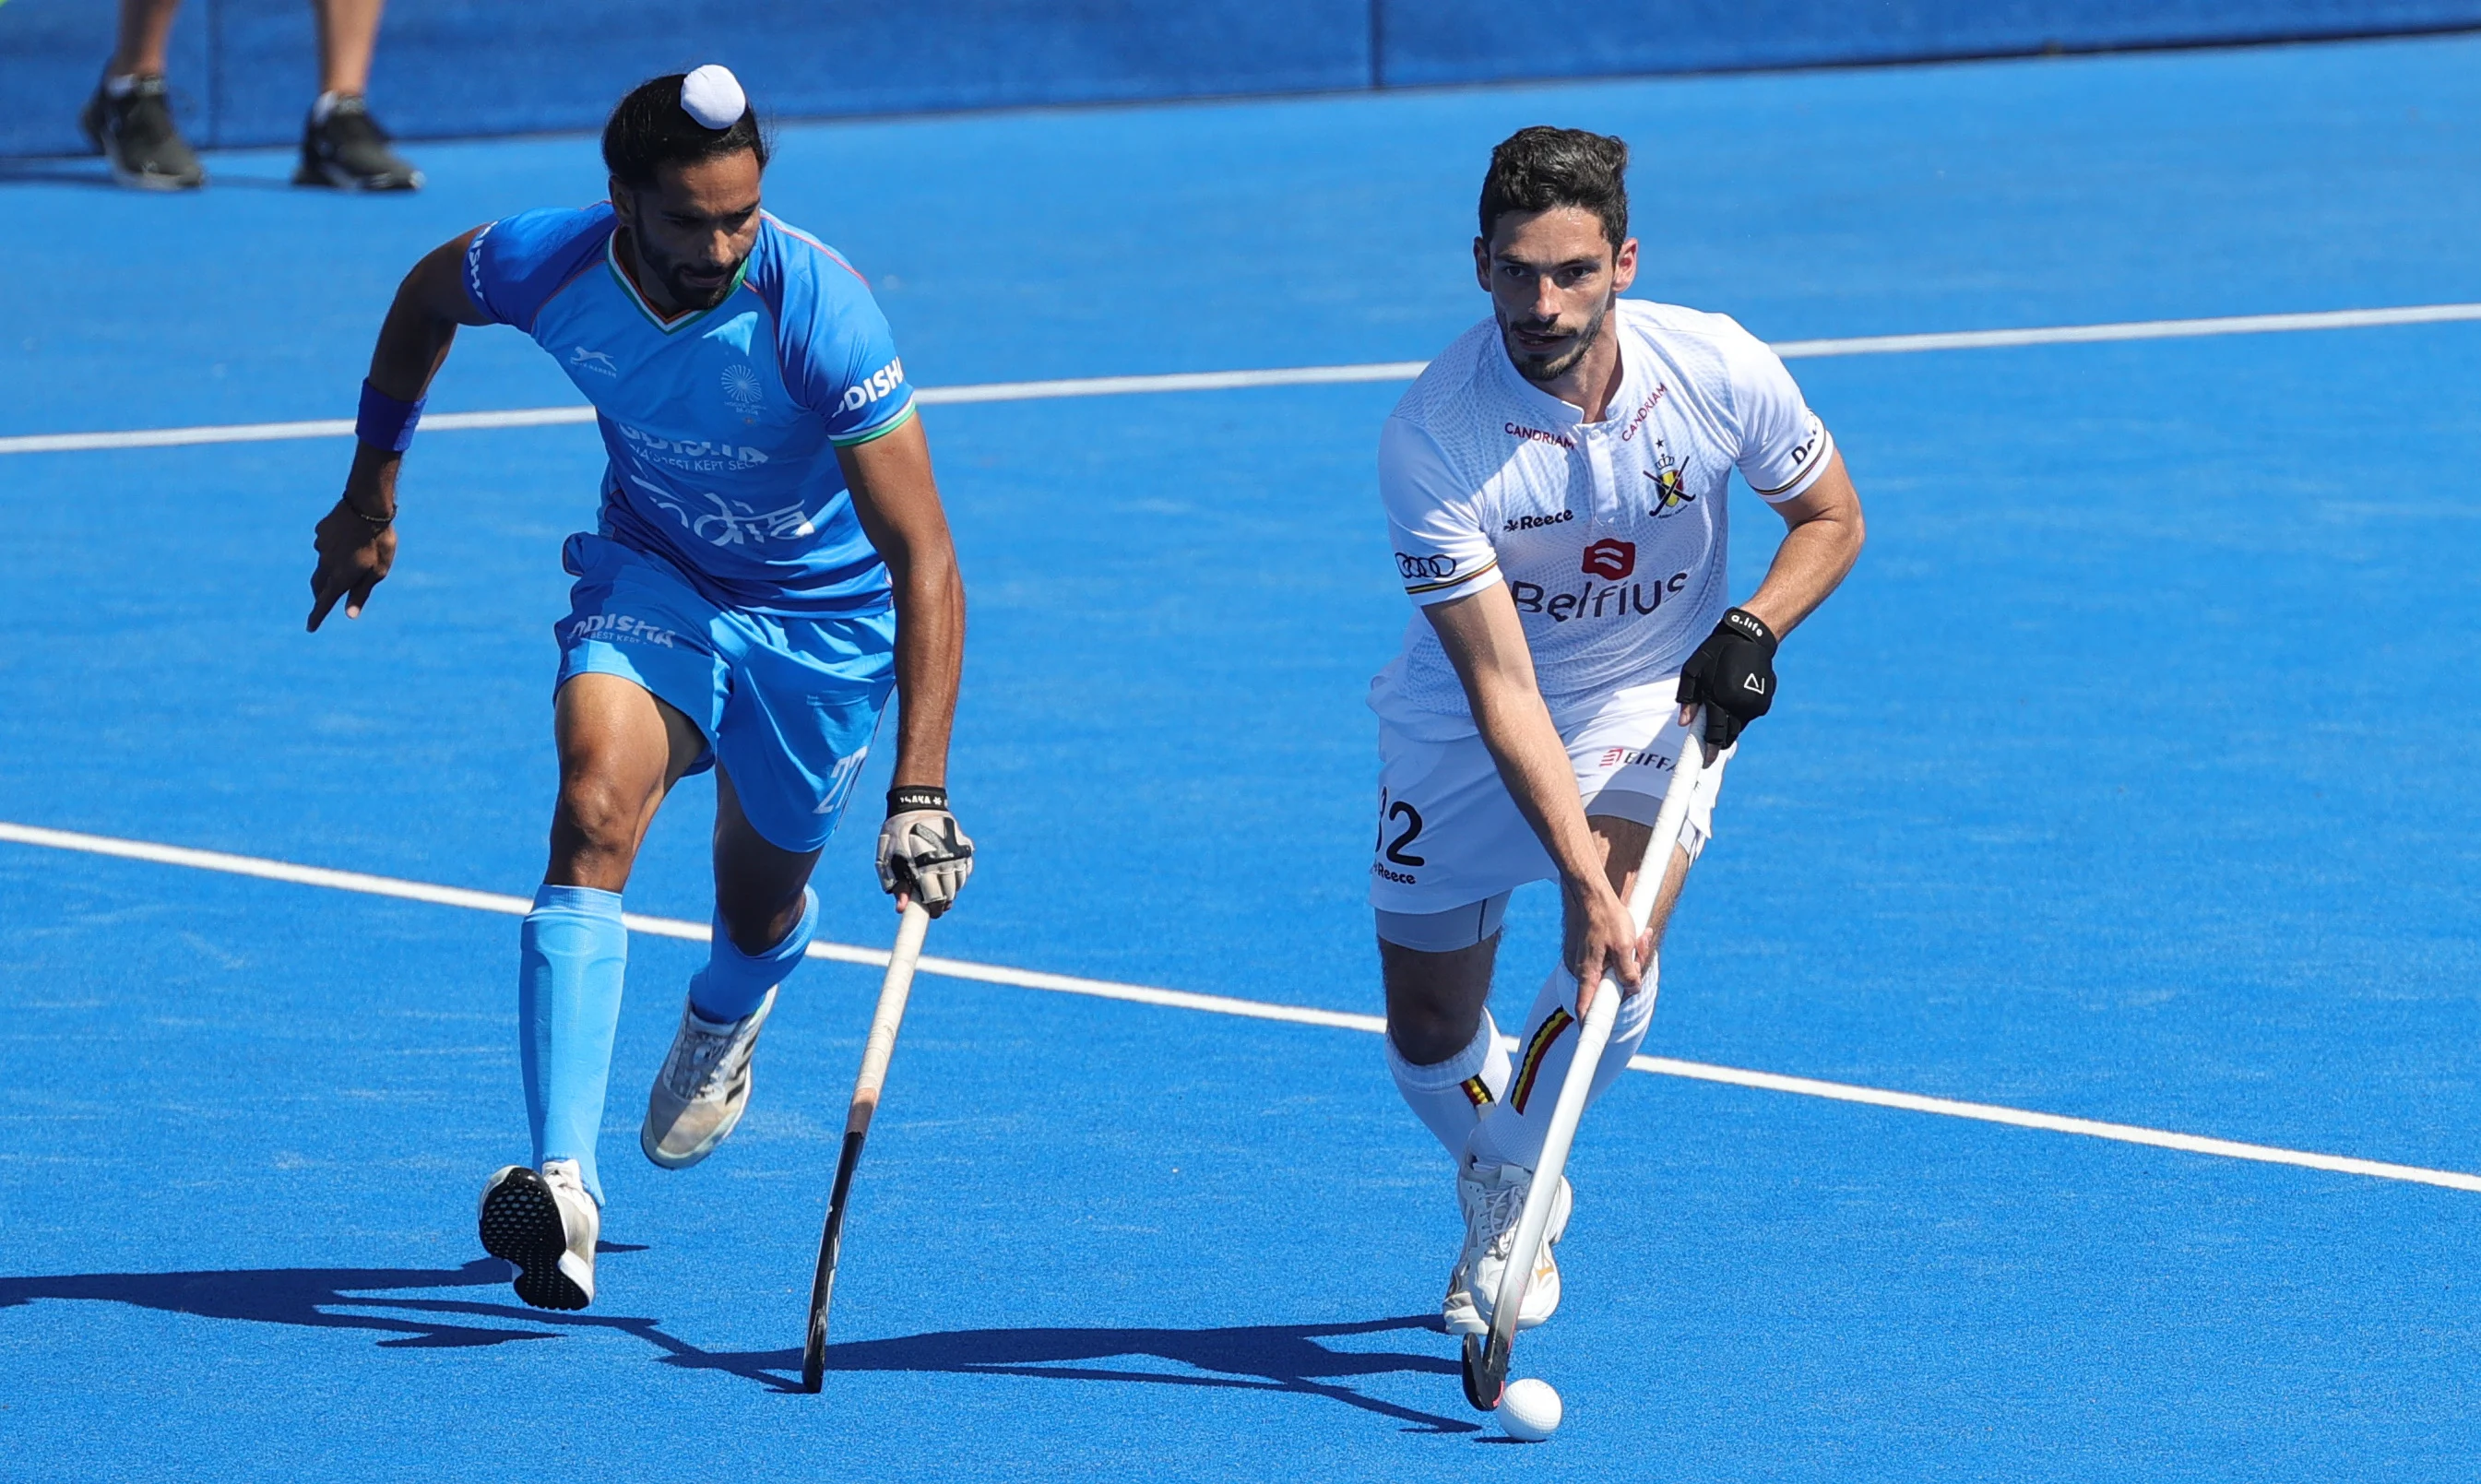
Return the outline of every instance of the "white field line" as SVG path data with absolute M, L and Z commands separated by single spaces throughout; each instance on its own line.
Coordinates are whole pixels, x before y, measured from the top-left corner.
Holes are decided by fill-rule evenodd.
M 2320 330 L 2481 320 L 2481 303 L 2447 303 L 2388 308 L 2111 323 L 2092 325 L 1787 341 L 1772 348 L 1787 359 Z M 1402 361 L 1327 366 L 1053 379 L 921 388 L 916 395 L 924 404 L 959 404 L 1135 394 L 1403 380 L 1417 377 L 1426 362 Z M 0 455 L 163 447 L 349 436 L 353 429 L 351 419 L 319 420 L 0 437 Z M 427 415 L 421 426 L 431 431 L 587 424 L 595 421 L 592 407 L 569 406 Z
M 1631 1060 L 1632 1069 L 1670 1077 L 2091 1137 L 2190 1153 L 2481 1192 L 2481 1176 L 2248 1143 L 1822 1080 L 1638 1054 Z M 240 855 L 1 822 L 0 842 L 150 862 L 515 916 L 530 910 L 528 898 Z M 925 955 L 920 972 L 962 979 L 1233 1016 L 1378 1033 L 1386 1028 L 1382 1017 L 1057 975 Z M 685 940 L 707 941 L 712 933 L 707 924 L 628 913 L 623 920 L 632 930 Z M 814 941 L 808 956 L 872 967 L 886 966 L 889 950 Z
M 2481 321 L 2481 303 L 2468 302 L 2368 309 L 2109 323 L 2094 325 L 1913 334 L 1780 342 L 1772 348 L 1786 359 L 2064 344 L 2077 344 L 2337 329 L 2439 323 Z
M 2429 1185 L 2468 1191 L 2481 1191 L 2481 1176 L 2288 1149 L 1835 1082 L 1641 1055 L 1632 1057 L 1631 1068 L 1674 1077 L 2099 1138 L 2199 1154 Z

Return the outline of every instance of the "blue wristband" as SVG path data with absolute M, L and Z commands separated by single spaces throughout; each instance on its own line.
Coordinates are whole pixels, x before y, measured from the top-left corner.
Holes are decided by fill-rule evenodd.
M 402 402 L 379 390 L 366 378 L 363 385 L 354 433 L 359 441 L 378 450 L 402 454 L 408 448 L 426 401 Z

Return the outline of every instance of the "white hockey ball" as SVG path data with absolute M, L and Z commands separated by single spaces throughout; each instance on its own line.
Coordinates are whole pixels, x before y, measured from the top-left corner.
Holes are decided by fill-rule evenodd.
M 1510 1437 L 1527 1443 L 1548 1440 L 1560 1425 L 1563 1418 L 1563 1405 L 1557 1392 L 1545 1381 L 1528 1377 L 1509 1383 L 1504 1390 L 1497 1415 L 1502 1428 Z

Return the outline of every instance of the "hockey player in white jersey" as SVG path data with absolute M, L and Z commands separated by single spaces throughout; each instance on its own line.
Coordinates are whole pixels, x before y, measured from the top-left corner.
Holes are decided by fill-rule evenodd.
M 1729 317 L 1624 298 L 1638 271 L 1638 244 L 1628 235 L 1625 143 L 1584 131 L 1530 127 L 1495 148 L 1481 195 L 1475 270 L 1494 311 L 1432 361 L 1383 427 L 1378 478 L 1403 587 L 1421 611 L 1371 694 L 1381 724 L 1380 821 L 1370 880 L 1385 984 L 1389 1064 L 1403 1098 L 1454 1157 L 1467 1235 L 1442 1310 L 1451 1334 L 1484 1334 L 1504 1262 L 1535 1263 L 1519 1325 L 1547 1319 L 1561 1298 L 1553 1252 L 1570 1212 L 1565 1183 L 1539 1253 L 1508 1252 L 1588 999 L 1606 966 L 1627 992 L 1591 1086 L 1598 1097 L 1641 1045 L 1656 1002 L 1656 952 L 1686 871 L 1710 836 L 1715 799 L 1741 729 L 1773 704 L 1775 647 L 1849 572 L 1863 542 L 1862 508 L 1834 443 L 1776 354 Z M 1514 1040 L 1501 1037 L 1486 1008 L 1502 914 L 1512 887 L 1556 878 L 1565 901 L 1562 957 Z M 1788 526 L 1763 583 L 1737 608 L 1726 588 L 1726 487 L 1735 468 Z M 1711 752 L 1678 840 L 1647 846 L 1692 710 Z M 1649 930 L 1640 938 L 1624 904 L 1639 861 L 1667 870 Z

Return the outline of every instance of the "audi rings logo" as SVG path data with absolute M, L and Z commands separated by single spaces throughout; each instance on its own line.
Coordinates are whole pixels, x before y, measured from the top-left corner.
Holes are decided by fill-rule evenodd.
M 1397 552 L 1397 556 L 1401 576 L 1406 580 L 1424 579 L 1436 581 L 1446 579 L 1453 575 L 1458 563 L 1455 558 L 1440 555 L 1418 556 Z

